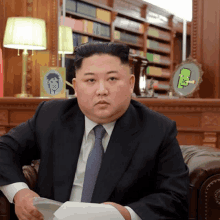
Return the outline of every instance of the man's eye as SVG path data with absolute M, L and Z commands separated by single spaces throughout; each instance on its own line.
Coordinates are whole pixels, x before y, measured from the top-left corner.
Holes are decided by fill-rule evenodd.
M 89 82 L 94 82 L 96 80 L 92 79 L 89 79 L 85 81 Z
M 117 80 L 117 78 L 113 77 L 109 78 L 111 81 Z

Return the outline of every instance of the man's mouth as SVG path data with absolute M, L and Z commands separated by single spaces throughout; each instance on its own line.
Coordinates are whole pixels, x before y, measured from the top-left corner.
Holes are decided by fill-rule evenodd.
M 108 102 L 104 101 L 100 101 L 96 104 L 110 104 Z

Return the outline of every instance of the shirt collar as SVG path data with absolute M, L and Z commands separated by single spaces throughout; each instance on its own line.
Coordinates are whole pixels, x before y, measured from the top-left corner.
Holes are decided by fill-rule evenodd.
M 89 134 L 98 123 L 92 121 L 88 118 L 85 115 L 85 129 L 86 141 L 87 139 Z M 109 136 L 111 136 L 111 134 L 112 132 L 116 121 L 108 123 L 105 124 L 102 124 L 106 131 Z

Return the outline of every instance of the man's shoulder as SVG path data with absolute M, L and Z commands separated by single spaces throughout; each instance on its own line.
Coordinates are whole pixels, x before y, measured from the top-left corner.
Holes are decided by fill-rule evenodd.
M 71 98 L 73 99 L 62 99 L 54 100 L 44 101 L 42 105 L 39 113 L 45 115 L 55 116 L 62 115 L 69 111 L 69 110 L 74 108 L 75 106 L 78 107 L 78 103 L 76 98 Z M 40 106 L 39 104 L 38 108 Z
M 134 108 L 139 116 L 139 119 L 141 116 L 144 121 L 146 120 L 149 123 L 164 123 L 169 125 L 173 123 L 173 120 L 172 120 L 166 116 L 161 113 L 155 111 L 146 106 L 140 102 L 132 99 L 131 102 L 131 104 Z

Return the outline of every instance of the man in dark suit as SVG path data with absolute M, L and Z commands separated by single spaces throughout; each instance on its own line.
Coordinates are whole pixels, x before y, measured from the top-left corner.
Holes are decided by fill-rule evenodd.
M 96 129 L 97 125 L 104 132 L 99 145 L 105 150 L 90 202 L 109 204 L 115 207 L 126 220 L 188 219 L 188 189 L 189 185 L 188 168 L 184 163 L 180 148 L 176 138 L 177 132 L 175 122 L 160 114 L 149 109 L 135 100 L 131 100 L 135 79 L 134 75 L 130 73 L 129 62 L 129 47 L 122 44 L 110 43 L 102 44 L 98 43 L 94 44 L 83 44 L 75 50 L 76 57 L 75 62 L 76 76 L 73 80 L 76 98 L 68 100 L 53 100 L 40 103 L 35 114 L 31 119 L 11 130 L 0 138 L 0 183 L 1 189 L 10 202 L 15 202 L 15 212 L 19 219 L 42 219 L 42 215 L 32 205 L 33 197 L 39 196 L 63 202 L 68 201 L 81 201 L 82 195 L 87 186 L 84 179 L 88 175 L 86 165 L 97 142 Z M 22 172 L 22 165 L 30 164 L 33 159 L 41 159 L 37 184 L 33 192 L 28 187 Z

